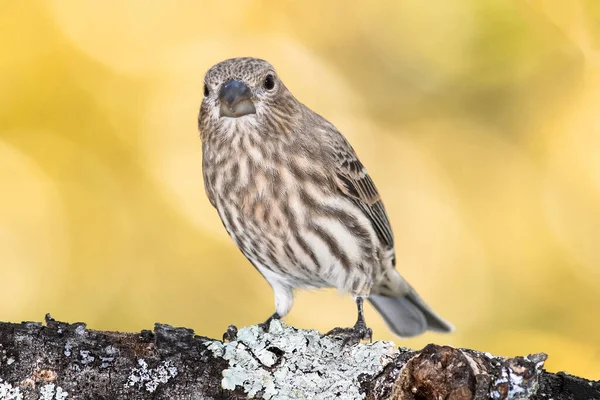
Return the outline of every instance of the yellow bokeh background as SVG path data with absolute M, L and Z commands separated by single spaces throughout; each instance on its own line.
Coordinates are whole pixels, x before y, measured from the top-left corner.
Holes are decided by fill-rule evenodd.
M 199 334 L 218 338 L 229 324 L 248 325 L 264 320 L 275 309 L 271 290 L 231 242 L 204 194 L 201 169 L 201 148 L 196 122 L 205 71 L 216 62 L 233 56 L 255 56 L 270 60 L 295 96 L 334 123 L 351 141 L 376 182 L 385 201 L 396 236 L 399 269 L 439 313 L 454 323 L 458 330 L 452 335 L 428 334 L 396 343 L 417 349 L 430 342 L 480 349 L 499 355 L 521 355 L 542 351 L 550 353 L 548 368 L 600 379 L 600 3 L 596 0 L 409 0 L 376 2 L 245 0 L 224 2 L 191 0 L 30 1 L 2 0 L 0 12 L 0 321 L 40 320 L 47 311 L 59 320 L 87 322 L 93 329 L 130 331 L 150 328 L 155 321 L 194 328 Z M 321 331 L 354 323 L 354 302 L 331 291 L 299 292 L 287 323 Z M 394 339 L 371 307 L 366 316 L 378 339 Z

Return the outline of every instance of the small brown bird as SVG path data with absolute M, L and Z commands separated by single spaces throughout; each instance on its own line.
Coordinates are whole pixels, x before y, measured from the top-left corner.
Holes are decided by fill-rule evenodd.
M 383 203 L 373 182 L 349 143 L 332 124 L 297 100 L 281 81 L 271 63 L 255 58 L 235 58 L 220 62 L 207 71 L 204 82 L 204 96 L 200 109 L 198 121 L 203 151 L 203 175 L 207 196 L 217 211 L 228 233 L 246 257 L 264 277 L 274 290 L 276 311 L 265 323 L 286 316 L 293 305 L 293 290 L 297 288 L 311 289 L 332 287 L 354 296 L 358 307 L 358 319 L 353 328 L 335 328 L 329 333 L 353 341 L 371 338 L 371 330 L 366 326 L 363 315 L 363 299 L 367 298 L 383 317 L 389 327 L 395 334 L 405 337 L 417 335 L 427 330 L 450 332 L 454 328 L 435 314 L 395 269 L 394 237 Z

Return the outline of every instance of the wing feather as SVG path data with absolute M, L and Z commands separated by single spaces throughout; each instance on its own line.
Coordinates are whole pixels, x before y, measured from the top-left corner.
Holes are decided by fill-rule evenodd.
M 390 223 L 384 206 L 380 196 L 374 183 L 367 171 L 356 155 L 350 144 L 341 137 L 340 133 L 339 139 L 334 148 L 335 173 L 340 191 L 351 199 L 364 213 L 369 218 L 378 237 L 385 246 L 391 249 L 394 245 L 394 238 Z

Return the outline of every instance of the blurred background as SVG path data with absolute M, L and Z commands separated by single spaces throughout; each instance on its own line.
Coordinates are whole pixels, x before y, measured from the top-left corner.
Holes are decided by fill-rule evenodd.
M 234 246 L 206 198 L 201 175 L 201 144 L 196 126 L 205 70 L 218 61 L 239 55 L 269 59 L 296 97 L 334 123 L 351 141 L 382 193 L 395 231 L 399 269 L 438 312 L 457 326 L 455 335 L 428 334 L 411 340 L 396 340 L 370 306 L 366 318 L 377 339 L 394 340 L 401 346 L 419 348 L 430 342 L 473 348 L 508 356 L 543 351 L 551 354 L 546 367 L 600 379 L 600 3 L 596 0 L 463 0 L 355 2 L 207 1 L 1 1 L 0 10 L 0 321 L 42 320 L 47 311 L 59 320 L 87 322 L 94 329 L 132 331 L 150 328 L 155 321 L 194 328 L 198 334 L 219 338 L 229 324 L 246 325 L 261 322 L 275 310 L 271 289 Z M 355 303 L 333 291 L 299 292 L 287 323 L 323 331 L 355 323 Z

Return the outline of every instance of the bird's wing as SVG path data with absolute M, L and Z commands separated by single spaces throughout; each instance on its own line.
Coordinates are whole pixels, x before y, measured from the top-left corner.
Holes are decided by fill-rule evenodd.
M 364 213 L 369 218 L 378 237 L 385 246 L 392 249 L 394 245 L 394 239 L 391 227 L 384 205 L 373 181 L 367 171 L 358 158 L 350 144 L 339 134 L 332 146 L 335 166 L 335 173 L 336 181 L 341 192 L 352 200 Z

